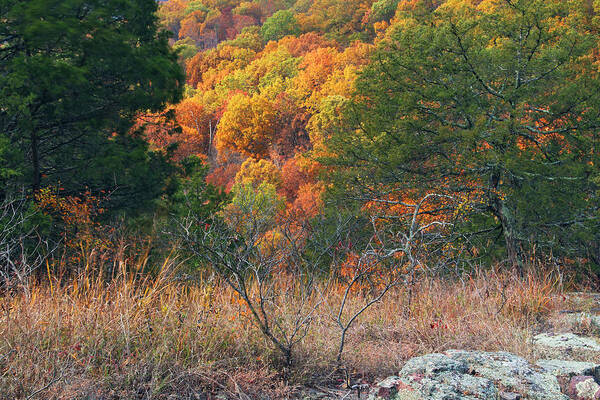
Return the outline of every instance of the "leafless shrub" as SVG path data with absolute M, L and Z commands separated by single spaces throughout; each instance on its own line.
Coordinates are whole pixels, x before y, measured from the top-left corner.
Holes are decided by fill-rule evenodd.
M 37 231 L 39 227 L 33 222 L 34 212 L 29 206 L 28 200 L 24 197 L 5 199 L 0 205 L 0 287 L 8 288 L 24 284 L 29 276 L 42 266 L 51 250 L 49 242 L 40 237 Z
M 441 256 L 447 249 L 454 224 L 447 217 L 449 208 L 454 206 L 453 199 L 443 195 L 429 194 L 416 203 L 403 204 L 405 211 L 391 217 L 374 212 L 366 219 L 351 219 L 337 215 L 334 222 L 318 218 L 310 223 L 283 213 L 273 198 L 252 190 L 241 190 L 236 200 L 223 211 L 209 217 L 194 214 L 191 209 L 186 218 L 179 219 L 176 236 L 181 245 L 228 284 L 247 307 L 251 319 L 281 353 L 288 368 L 292 363 L 293 348 L 307 335 L 313 315 L 322 304 L 327 304 L 334 322 L 339 329 L 340 337 L 336 357 L 337 367 L 341 368 L 347 334 L 359 317 L 374 305 L 382 301 L 388 292 L 400 285 L 408 287 L 405 314 L 409 318 L 412 299 L 412 288 L 422 276 L 446 266 L 451 257 Z M 330 296 L 329 291 L 342 289 L 342 296 Z M 364 302 L 359 305 L 350 299 L 358 294 Z M 444 213 L 436 213 L 435 208 L 444 207 Z M 282 279 L 287 281 L 285 285 L 280 284 Z
M 340 340 L 336 359 L 338 368 L 341 368 L 344 349 L 348 332 L 358 318 L 372 306 L 382 301 L 386 294 L 395 287 L 401 285 L 407 287 L 408 298 L 405 305 L 405 315 L 409 318 L 413 292 L 413 287 L 421 278 L 432 272 L 445 268 L 452 258 L 439 253 L 446 251 L 454 234 L 452 230 L 454 224 L 446 217 L 447 213 L 437 213 L 435 209 L 453 207 L 453 199 L 445 195 L 427 194 L 416 203 L 401 203 L 406 211 L 392 216 L 384 214 L 373 213 L 369 220 L 369 228 L 360 233 L 369 239 L 357 246 L 352 243 L 350 231 L 345 244 L 339 242 L 346 249 L 346 259 L 338 259 L 335 266 L 337 285 L 341 284 L 344 290 L 338 304 L 329 304 L 335 323 L 340 331 Z M 362 304 L 353 308 L 348 307 L 349 299 L 355 292 L 361 292 Z
M 187 217 L 179 220 L 176 236 L 183 247 L 214 272 L 237 294 L 248 310 L 250 318 L 257 326 L 265 337 L 281 352 L 286 369 L 291 366 L 295 346 L 300 343 L 307 334 L 315 312 L 324 301 L 325 290 L 319 285 L 318 278 L 325 275 L 325 260 L 331 252 L 335 241 L 331 236 L 327 243 L 319 242 L 318 249 L 307 244 L 315 228 L 305 220 L 285 214 L 275 201 L 251 190 L 242 193 L 242 198 L 222 213 L 203 218 L 190 211 Z

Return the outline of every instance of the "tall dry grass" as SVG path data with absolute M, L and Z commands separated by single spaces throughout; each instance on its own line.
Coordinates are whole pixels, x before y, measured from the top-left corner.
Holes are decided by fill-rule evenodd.
M 314 314 L 309 332 L 294 354 L 294 370 L 283 373 L 278 353 L 253 325 L 243 302 L 223 284 L 207 277 L 192 285 L 178 279 L 179 260 L 167 258 L 154 278 L 141 272 L 148 260 L 141 260 L 135 265 L 117 264 L 117 274 L 108 284 L 101 274 L 88 267 L 77 277 L 61 283 L 50 274 L 42 280 L 0 297 L 0 399 L 131 399 L 202 398 L 200 394 L 220 392 L 232 398 L 293 397 L 303 385 L 338 385 L 342 377 L 332 372 L 340 334 L 330 313 L 341 300 L 344 288 L 335 285 L 323 286 L 326 300 Z M 458 279 L 427 278 L 415 285 L 409 306 L 407 288 L 399 287 L 363 315 L 349 333 L 344 355 L 345 366 L 353 381 L 368 381 L 396 372 L 409 357 L 452 348 L 510 351 L 526 357 L 532 357 L 531 335 L 561 307 L 560 282 L 551 274 L 529 274 L 524 277 L 514 274 L 487 271 L 475 273 Z M 351 295 L 349 309 L 358 309 L 364 302 L 366 294 L 359 291 Z M 282 293 L 287 292 L 288 277 L 277 280 Z M 286 319 L 285 306 L 281 304 L 282 319 Z M 293 295 L 285 301 L 294 302 Z

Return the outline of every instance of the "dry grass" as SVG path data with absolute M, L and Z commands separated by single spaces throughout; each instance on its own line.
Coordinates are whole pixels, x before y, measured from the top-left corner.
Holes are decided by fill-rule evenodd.
M 175 261 L 167 260 L 156 278 L 151 279 L 127 270 L 123 263 L 119 275 L 108 284 L 88 272 L 66 284 L 46 280 L 0 298 L 0 399 L 55 399 L 90 398 L 125 399 L 200 398 L 201 393 L 220 392 L 232 398 L 292 397 L 302 385 L 336 384 L 340 376 L 331 374 L 340 333 L 331 319 L 330 308 L 340 301 L 341 289 L 334 286 L 327 291 L 326 302 L 317 310 L 308 334 L 295 353 L 295 369 L 283 376 L 277 353 L 252 324 L 242 302 L 220 283 L 205 281 L 192 287 L 174 279 Z M 399 288 L 363 315 L 351 330 L 344 356 L 346 367 L 354 379 L 368 381 L 397 371 L 408 357 L 453 348 L 510 351 L 526 357 L 531 356 L 530 336 L 561 307 L 562 297 L 556 295 L 559 283 L 550 275 L 531 275 L 521 278 L 513 274 L 487 272 L 456 280 L 434 278 L 423 280 L 414 289 L 414 299 L 408 308 L 406 289 Z M 357 292 L 351 299 L 351 308 L 360 307 L 364 295 Z

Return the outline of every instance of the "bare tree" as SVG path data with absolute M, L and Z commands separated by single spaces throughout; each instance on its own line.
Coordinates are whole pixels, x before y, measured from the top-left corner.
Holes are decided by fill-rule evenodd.
M 26 282 L 27 278 L 42 265 L 51 251 L 51 247 L 48 241 L 39 236 L 37 231 L 38 227 L 33 221 L 34 211 L 30 208 L 30 204 L 25 196 L 11 198 L 7 198 L 0 205 L 0 287 L 12 287 Z
M 392 215 L 388 213 L 373 213 L 369 219 L 369 227 L 360 233 L 364 236 L 368 233 L 368 239 L 361 245 L 354 244 L 349 237 L 344 245 L 347 257 L 337 259 L 335 264 L 336 278 L 344 287 L 343 295 L 337 304 L 330 305 L 334 320 L 340 331 L 340 340 L 336 359 L 338 368 L 342 367 L 343 354 L 348 332 L 359 317 L 371 307 L 382 300 L 389 291 L 400 285 L 408 287 L 408 297 L 405 312 L 409 316 L 412 297 L 412 288 L 421 275 L 438 270 L 452 259 L 441 255 L 454 236 L 453 230 L 454 222 L 448 219 L 448 212 L 438 213 L 436 209 L 454 207 L 454 199 L 446 195 L 428 194 L 415 203 L 402 202 L 405 212 Z M 353 293 L 359 291 L 365 301 L 357 307 L 351 308 L 349 304 Z
M 427 194 L 418 202 L 404 204 L 405 213 L 396 214 L 392 217 L 383 213 L 373 213 L 367 218 L 344 217 L 339 212 L 331 221 L 322 216 L 310 222 L 292 217 L 282 211 L 281 204 L 259 190 L 249 188 L 236 192 L 236 199 L 221 212 L 207 217 L 189 210 L 187 217 L 178 219 L 177 238 L 185 250 L 190 252 L 228 284 L 243 300 L 254 323 L 282 354 L 286 367 L 291 366 L 294 347 L 307 335 L 313 314 L 324 302 L 329 306 L 334 321 L 340 330 L 340 340 L 336 358 L 337 366 L 341 369 L 344 350 L 348 333 L 359 317 L 399 285 L 413 286 L 421 274 L 440 268 L 448 258 L 431 256 L 440 253 L 450 239 L 454 223 L 447 218 L 453 199 L 445 195 Z M 341 284 L 343 288 L 342 297 L 331 296 L 330 289 Z M 362 303 L 358 307 L 351 297 L 360 291 Z M 445 213 L 436 213 L 435 208 L 444 208 Z M 409 294 L 408 309 L 412 299 Z
M 318 278 L 325 274 L 324 267 L 335 241 L 332 237 L 327 243 L 320 242 L 318 247 L 307 244 L 315 228 L 304 219 L 296 218 L 285 213 L 275 201 L 257 191 L 243 191 L 235 205 L 218 214 L 203 218 L 190 211 L 187 217 L 179 220 L 177 236 L 181 244 L 221 278 L 237 293 L 246 306 L 253 321 L 267 339 L 281 352 L 286 368 L 292 365 L 294 348 L 307 335 L 314 313 L 325 299 Z

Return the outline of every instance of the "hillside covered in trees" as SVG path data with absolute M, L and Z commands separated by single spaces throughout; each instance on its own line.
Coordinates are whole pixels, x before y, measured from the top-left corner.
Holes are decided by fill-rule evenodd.
M 339 210 L 336 199 L 352 207 L 379 207 L 378 212 L 401 214 L 411 208 L 401 204 L 420 201 L 426 194 L 437 197 L 425 206 L 432 219 L 452 225 L 452 248 L 495 263 L 507 258 L 513 264 L 521 264 L 532 250 L 570 263 L 594 265 L 598 264 L 597 141 L 597 108 L 596 13 L 593 3 L 529 5 L 500 1 L 316 1 L 165 1 L 160 8 L 161 21 L 175 35 L 171 40 L 186 71 L 185 100 L 171 108 L 182 131 L 172 136 L 156 130 L 149 137 L 154 146 L 165 149 L 178 143 L 172 157 L 178 161 L 194 154 L 209 166 L 207 181 L 237 196 L 250 189 L 272 193 L 289 211 L 310 218 L 327 212 L 327 206 Z
M 308 396 L 361 396 L 360 389 L 397 370 L 411 357 L 453 348 L 509 351 L 526 358 L 536 354 L 531 338 L 542 330 L 563 328 L 562 310 L 593 306 L 568 297 L 568 292 L 598 290 L 600 279 L 600 1 L 583 0 L 0 0 L 0 339 L 0 398 L 110 399 L 233 398 L 301 398 Z

